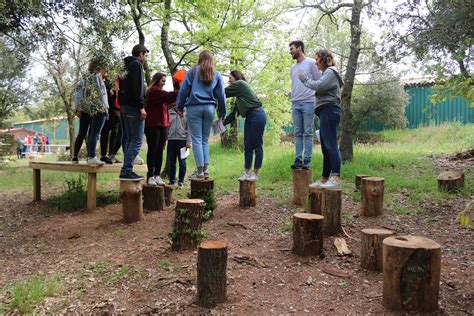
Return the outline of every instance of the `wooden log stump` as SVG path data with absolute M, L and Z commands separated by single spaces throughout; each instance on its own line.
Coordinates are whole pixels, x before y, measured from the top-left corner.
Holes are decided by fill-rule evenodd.
M 361 185 L 361 215 L 370 217 L 371 216 L 378 216 L 383 214 L 384 183 L 384 178 L 378 177 L 368 177 L 362 178 Z
M 464 178 L 464 172 L 452 171 L 445 171 L 438 175 L 437 179 L 439 192 L 440 191 L 455 192 L 458 190 L 462 189 L 464 186 L 465 179 Z
M 318 188 L 313 188 L 309 187 L 309 212 L 313 214 L 318 214 L 324 216 L 323 227 L 323 232 L 328 235 L 334 235 L 342 231 L 341 224 L 342 193 L 340 188 L 332 188 L 328 189 Z
M 201 192 L 207 192 L 214 189 L 214 180 L 212 179 L 192 179 L 190 180 L 191 186 L 191 192 L 193 193 L 200 194 L 204 194 Z
M 204 201 L 200 199 L 183 199 L 176 202 L 175 219 L 171 235 L 172 237 L 172 251 L 181 251 L 195 248 L 202 238 L 201 227 L 203 221 L 204 205 Z
M 382 243 L 385 238 L 395 235 L 393 231 L 385 229 L 363 229 L 361 233 L 361 267 L 368 270 L 377 271 L 382 271 L 383 263 L 383 245 Z
M 163 211 L 165 203 L 165 197 L 164 190 L 165 192 L 164 186 L 160 186 L 144 184 L 143 187 L 143 207 L 145 210 L 156 211 Z
M 191 179 L 191 190 L 187 197 L 194 199 L 196 198 L 204 200 L 205 203 L 204 208 L 205 216 L 205 220 L 212 218 L 214 209 L 217 207 L 216 200 L 214 192 L 214 179 Z
M 171 185 L 164 185 L 164 189 L 165 201 L 166 206 L 170 206 L 171 204 L 175 202 L 176 198 L 175 199 L 174 187 Z
M 363 178 L 370 177 L 370 175 L 356 175 L 355 178 L 355 186 L 357 190 L 360 190 L 361 182 Z
M 395 310 L 407 312 L 435 312 L 438 308 L 438 303 L 440 276 L 441 258 L 441 248 L 439 244 L 427 238 L 418 236 L 399 236 L 397 237 L 389 237 L 383 240 L 383 301 L 385 306 L 390 310 Z
M 122 201 L 123 221 L 126 223 L 131 223 L 143 220 L 144 217 L 143 212 L 142 189 L 142 185 L 141 180 L 127 180 L 125 181 L 120 181 L 120 196 Z
M 304 204 L 307 200 L 309 191 L 309 186 L 313 181 L 313 176 L 311 168 L 307 170 L 303 169 L 293 169 L 293 203 L 300 206 Z
M 256 206 L 256 182 L 254 181 L 239 181 L 240 183 L 239 194 L 239 205 L 241 208 L 252 207 Z
M 323 247 L 323 216 L 315 214 L 303 213 L 297 213 L 293 215 L 293 253 L 300 256 L 312 256 L 321 254 Z
M 227 247 L 224 242 L 216 241 L 207 241 L 200 244 L 198 248 L 197 277 L 197 304 L 206 308 L 212 308 L 226 300 L 227 280 L 226 281 L 227 258 Z

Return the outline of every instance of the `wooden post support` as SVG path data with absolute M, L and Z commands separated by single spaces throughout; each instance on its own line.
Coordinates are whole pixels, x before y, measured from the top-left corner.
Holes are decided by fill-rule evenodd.
M 142 185 L 141 180 L 120 180 L 120 196 L 122 200 L 123 219 L 125 223 L 131 223 L 143 220 L 144 216 L 143 213 L 142 190 Z
M 311 168 L 306 170 L 304 169 L 292 169 L 293 173 L 293 203 L 300 206 L 304 204 L 308 197 L 309 190 L 309 186 L 313 181 L 313 176 Z
M 437 243 L 427 238 L 418 236 L 399 236 L 397 237 L 388 237 L 383 242 L 383 303 L 390 310 L 397 310 L 407 312 L 433 312 L 438 309 L 438 305 L 441 259 L 441 246 Z
M 36 201 L 41 201 L 41 169 L 33 169 L 33 200 Z
M 360 190 L 361 182 L 362 179 L 368 177 L 370 177 L 370 175 L 356 175 L 355 178 L 355 186 L 357 190 Z
M 145 210 L 156 211 L 163 211 L 165 203 L 165 193 L 164 195 L 165 188 L 164 186 L 160 186 L 144 184 L 143 187 L 143 207 Z
M 378 177 L 368 177 L 362 178 L 361 185 L 361 216 L 378 216 L 383 214 L 384 183 L 384 178 Z
M 239 197 L 239 206 L 242 208 L 248 207 L 252 207 L 256 206 L 256 182 L 254 181 L 239 181 L 240 182 Z
M 92 210 L 96 208 L 96 200 L 97 180 L 97 174 L 95 173 L 88 173 L 88 181 L 87 202 L 87 208 L 88 210 Z
M 227 247 L 225 243 L 220 241 L 207 241 L 200 244 L 198 248 L 197 277 L 197 304 L 206 308 L 212 308 L 226 300 L 227 278 L 226 280 L 227 260 Z
M 383 245 L 382 243 L 385 238 L 395 235 L 393 231 L 385 229 L 363 229 L 361 232 L 361 267 L 368 270 L 378 271 L 382 272 L 383 262 L 383 257 L 382 255 Z
M 455 192 L 458 190 L 462 189 L 464 186 L 465 179 L 464 178 L 464 172 L 450 171 L 445 171 L 440 174 L 437 178 L 438 186 L 439 191 Z
M 201 199 L 183 199 L 176 202 L 175 219 L 171 235 L 172 237 L 172 251 L 180 251 L 197 248 L 196 247 L 202 237 L 201 231 L 201 226 L 203 221 L 204 205 L 204 201 Z
M 165 201 L 166 206 L 170 206 L 171 204 L 175 202 L 176 198 L 175 199 L 174 187 L 171 185 L 164 185 L 164 189 Z
M 313 214 L 318 214 L 324 216 L 323 227 L 323 232 L 328 235 L 334 235 L 342 231 L 341 224 L 342 193 L 340 188 L 334 188 L 326 189 L 309 187 L 309 212 Z
M 303 213 L 297 213 L 293 215 L 293 253 L 300 256 L 312 256 L 321 254 L 323 247 L 323 216 L 315 214 Z

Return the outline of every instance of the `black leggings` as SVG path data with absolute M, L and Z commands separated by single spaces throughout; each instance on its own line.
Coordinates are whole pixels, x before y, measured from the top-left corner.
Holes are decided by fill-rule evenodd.
M 163 158 L 163 154 L 164 148 L 167 138 L 167 127 L 155 126 L 145 126 L 145 132 L 148 148 L 147 157 L 148 177 L 156 176 L 160 175 Z
M 88 132 L 91 120 L 90 116 L 87 114 L 81 111 L 81 115 L 79 119 L 79 131 L 75 141 L 73 154 L 73 158 L 77 158 L 80 150 L 82 146 L 84 140 Z
M 114 110 L 113 113 L 109 112 L 109 117 L 104 126 L 102 130 L 100 139 L 101 155 L 102 157 L 107 156 L 107 147 L 109 152 L 109 156 L 115 156 L 121 146 L 121 137 L 122 131 L 121 133 L 120 118 L 120 112 Z

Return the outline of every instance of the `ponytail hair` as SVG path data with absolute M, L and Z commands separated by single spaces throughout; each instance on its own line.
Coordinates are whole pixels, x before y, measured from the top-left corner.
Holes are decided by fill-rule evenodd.
M 204 83 L 209 84 L 213 81 L 215 75 L 215 71 L 214 58 L 211 52 L 207 50 L 203 50 L 199 55 L 198 64 L 200 66 L 199 79 L 204 82 Z
M 324 69 L 323 70 L 323 71 L 332 66 L 336 67 L 336 62 L 330 50 L 326 49 L 320 49 L 316 54 L 317 57 L 319 58 L 320 62 Z
M 234 70 L 229 73 L 232 75 L 238 82 L 238 80 L 247 81 L 244 75 L 241 71 L 235 70 Z

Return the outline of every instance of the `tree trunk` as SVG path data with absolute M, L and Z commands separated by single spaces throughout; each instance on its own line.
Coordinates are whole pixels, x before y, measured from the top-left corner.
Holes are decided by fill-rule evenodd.
M 181 251 L 195 248 L 202 238 L 201 227 L 203 219 L 204 207 L 204 201 L 200 199 L 183 199 L 177 201 L 176 205 L 175 218 L 172 234 L 172 245 L 171 249 L 174 251 Z
M 73 154 L 76 135 L 75 134 L 74 114 L 67 111 L 66 114 L 67 114 L 68 128 L 69 138 L 70 154 L 71 160 L 73 155 Z
M 170 47 L 168 34 L 171 21 L 171 0 L 164 0 L 164 14 L 162 24 L 160 42 L 163 53 L 169 70 L 172 75 L 176 72 L 176 63 L 174 60 Z
M 143 0 L 127 0 L 128 5 L 129 4 L 131 11 L 132 18 L 139 38 L 139 44 L 145 45 L 145 36 L 142 28 L 141 21 L 140 21 L 143 13 L 142 10 L 143 10 L 142 6 Z M 145 75 L 145 79 L 148 86 L 150 84 L 151 80 L 150 70 L 147 62 L 146 61 L 143 65 Z
M 131 223 L 143 220 L 144 217 L 143 212 L 142 187 L 141 179 L 137 181 L 120 181 L 120 196 L 122 200 L 123 221 L 126 223 Z
M 383 214 L 384 185 L 384 178 L 378 177 L 367 177 L 362 179 L 361 184 L 361 216 L 378 216 Z
M 448 171 L 447 171 L 440 173 L 437 179 L 439 192 L 440 191 L 455 192 L 463 188 L 464 186 L 464 172 Z
M 166 206 L 170 206 L 171 204 L 175 202 L 175 200 L 174 187 L 171 185 L 166 185 L 164 186 L 165 202 Z
M 164 186 L 159 186 L 144 184 L 143 187 L 143 208 L 147 210 L 154 211 L 163 211 L 165 202 Z
M 361 26 L 360 19 L 363 6 L 363 0 L 354 0 L 352 7 L 352 14 L 350 22 L 351 30 L 351 35 L 350 52 L 345 75 L 341 96 L 342 118 L 342 132 L 340 146 L 342 161 L 350 161 L 353 157 L 353 126 L 352 122 L 353 116 L 351 109 L 351 100 L 355 77 L 358 64 L 358 59 L 360 51 Z
M 334 235 L 341 232 L 341 219 L 342 197 L 342 190 L 337 188 L 331 189 L 313 188 L 309 188 L 309 209 L 310 213 L 324 216 L 323 227 L 324 233 L 328 235 Z
M 208 241 L 200 244 L 198 248 L 197 277 L 197 299 L 198 305 L 207 308 L 213 308 L 219 303 L 225 302 L 226 298 L 227 282 L 226 276 L 227 264 L 227 247 L 224 242 L 216 241 Z
M 256 206 L 256 182 L 254 181 L 239 181 L 240 183 L 239 194 L 239 205 L 241 208 L 252 207 Z
M 383 242 L 383 303 L 389 310 L 420 313 L 427 312 L 435 312 L 438 308 L 439 286 L 440 280 L 441 258 L 441 248 L 439 244 L 427 238 L 416 236 L 401 236 L 397 237 L 388 237 Z
M 378 271 L 382 271 L 383 263 L 383 257 L 382 253 L 383 249 L 383 244 L 382 243 L 384 239 L 393 235 L 394 235 L 394 232 L 386 229 L 363 229 L 361 235 L 361 267 L 368 270 Z
M 293 253 L 300 256 L 312 256 L 321 254 L 323 247 L 323 221 L 324 217 L 320 215 L 304 213 L 297 213 L 293 215 Z
M 313 180 L 313 175 L 311 169 L 306 170 L 302 169 L 293 169 L 293 204 L 301 206 L 307 201 L 309 192 L 309 186 Z
M 230 128 L 228 128 L 225 132 L 220 134 L 222 148 L 237 148 L 238 146 L 238 120 L 236 119 L 230 124 Z

